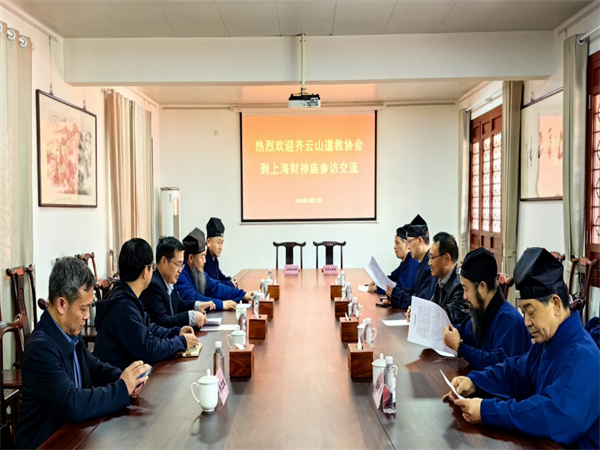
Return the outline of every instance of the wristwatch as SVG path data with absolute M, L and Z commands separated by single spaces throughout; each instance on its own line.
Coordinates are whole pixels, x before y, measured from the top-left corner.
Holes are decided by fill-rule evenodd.
M 460 341 L 457 351 L 457 356 L 459 357 L 463 356 L 461 354 L 461 349 L 463 344 L 463 340 L 461 337 Z

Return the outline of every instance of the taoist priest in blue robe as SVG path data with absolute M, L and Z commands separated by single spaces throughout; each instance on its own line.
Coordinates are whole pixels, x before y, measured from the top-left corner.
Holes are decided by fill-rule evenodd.
M 531 347 L 531 340 L 522 316 L 516 308 L 506 301 L 496 282 L 497 276 L 497 263 L 493 254 L 486 249 L 482 247 L 467 254 L 460 269 L 460 278 L 465 298 L 468 302 L 470 315 L 460 323 L 446 327 L 443 333 L 444 342 L 448 347 L 453 349 L 476 369 L 480 370 L 503 361 L 509 357 L 521 355 L 527 352 Z
M 204 273 L 211 277 L 212 279 L 229 286 L 237 288 L 237 281 L 231 277 L 224 275 L 220 269 L 218 257 L 219 258 L 223 249 L 225 228 L 221 220 L 217 218 L 211 217 L 206 226 L 206 240 L 207 250 L 204 268 Z
M 568 291 L 563 279 L 563 265 L 543 248 L 529 248 L 524 253 L 514 269 L 516 287 L 519 291 L 519 307 L 523 311 L 525 323 L 535 343 L 530 351 L 522 355 L 506 359 L 503 363 L 491 366 L 480 372 L 472 372 L 466 377 L 456 377 L 451 381 L 458 393 L 471 398 L 457 399 L 452 392 L 443 397 L 461 408 L 464 419 L 471 423 L 479 423 L 506 428 L 539 437 L 549 438 L 569 447 L 600 448 L 600 351 L 583 327 L 578 314 L 571 314 Z
M 242 290 L 217 282 L 204 273 L 204 269 L 206 254 L 206 244 L 204 232 L 196 227 L 190 234 L 183 239 L 185 249 L 184 254 L 185 264 L 176 284 L 177 289 L 184 302 L 183 307 L 187 309 L 196 309 L 196 302 L 214 302 L 217 310 L 235 310 L 239 301 L 250 301 L 250 294 Z

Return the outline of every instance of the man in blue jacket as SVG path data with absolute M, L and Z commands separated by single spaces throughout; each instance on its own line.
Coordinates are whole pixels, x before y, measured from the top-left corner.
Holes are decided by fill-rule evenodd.
M 152 322 L 165 328 L 182 327 L 186 325 L 200 327 L 206 323 L 206 316 L 204 312 L 207 309 L 215 309 L 214 302 L 203 302 L 194 310 L 185 308 L 184 303 L 179 294 L 175 285 L 183 268 L 184 260 L 184 245 L 174 237 L 161 237 L 156 248 L 156 255 L 157 265 L 150 284 L 141 294 L 140 299 Z
M 224 241 L 224 234 L 225 228 L 221 220 L 218 218 L 211 217 L 206 226 L 206 242 L 207 246 L 206 261 L 204 267 L 204 272 L 214 280 L 225 284 L 231 287 L 238 287 L 236 280 L 223 274 L 220 268 L 218 259 L 222 253 Z
M 394 250 L 397 258 L 402 261 L 399 265 L 388 277 L 398 285 L 403 288 L 411 288 L 414 282 L 417 271 L 419 266 L 419 262 L 413 258 L 407 243 L 407 230 L 410 225 L 407 224 L 402 227 L 397 228 L 394 243 Z M 376 286 L 374 282 L 371 282 L 368 287 L 369 292 L 376 292 L 379 294 L 385 294 L 386 291 Z
M 523 355 L 509 358 L 502 363 L 491 366 L 480 372 L 472 372 L 466 377 L 456 377 L 451 381 L 458 393 L 471 398 L 457 399 L 452 392 L 443 398 L 451 401 L 461 408 L 464 419 L 471 423 L 480 423 L 509 429 L 539 437 L 547 437 L 569 447 L 590 448 L 600 448 L 600 351 L 582 325 L 578 314 L 571 314 L 568 291 L 563 279 L 564 268 L 556 258 L 543 248 L 528 248 L 517 263 L 514 272 L 516 288 L 520 291 L 518 302 L 531 336 L 535 343 L 530 351 Z
M 467 254 L 460 269 L 460 280 L 464 290 L 464 297 L 468 301 L 470 315 L 460 323 L 454 326 L 450 325 L 444 329 L 443 336 L 445 344 L 459 353 L 470 365 L 479 370 L 504 361 L 509 357 L 521 355 L 527 352 L 531 347 L 531 340 L 523 319 L 518 310 L 506 301 L 496 282 L 497 274 L 497 263 L 495 257 L 486 249 L 482 247 Z
M 97 333 L 94 353 L 99 359 L 121 368 L 126 366 L 136 359 L 142 359 L 150 363 L 156 362 L 176 356 L 178 352 L 183 352 L 197 345 L 198 341 L 191 326 L 164 328 L 152 323 L 139 298 L 141 294 L 149 285 L 155 268 L 152 249 L 144 239 L 135 238 L 126 242 L 121 249 L 118 262 L 120 278 L 106 298 L 97 303 L 96 325 Z
M 207 301 L 213 301 L 217 310 L 235 310 L 237 303 L 242 300 L 246 301 L 250 301 L 251 296 L 244 291 L 215 281 L 204 273 L 204 269 L 206 254 L 206 242 L 204 232 L 196 227 L 190 234 L 183 239 L 183 243 L 185 248 L 184 255 L 185 262 L 183 270 L 177 281 L 176 285 L 180 295 L 183 299 L 186 308 L 193 309 L 197 309 L 198 302 Z
M 427 224 L 421 216 L 417 215 L 409 225 L 407 231 L 407 240 L 412 256 L 420 263 L 412 287 L 406 288 L 399 286 L 392 288 L 388 286 L 386 293 L 389 298 L 385 303 L 391 303 L 392 307 L 404 309 L 409 307 L 413 296 L 425 299 L 431 299 L 434 294 L 437 278 L 433 277 L 429 265 L 429 254 L 430 246 L 429 233 Z
M 89 317 L 89 309 L 93 301 L 94 277 L 89 268 L 80 260 L 73 258 L 62 258 L 55 263 L 49 279 L 49 307 L 43 314 L 25 347 L 22 371 L 23 384 L 21 391 L 22 406 L 17 438 L 17 448 L 37 448 L 67 422 L 83 421 L 110 414 L 128 406 L 131 398 L 136 398 L 148 378 L 145 374 L 151 367 L 137 360 L 122 371 L 93 357 L 79 335 Z

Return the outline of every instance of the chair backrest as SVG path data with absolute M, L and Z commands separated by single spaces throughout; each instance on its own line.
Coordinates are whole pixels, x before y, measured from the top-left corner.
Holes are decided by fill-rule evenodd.
M 89 262 L 91 259 L 95 280 L 98 281 L 97 269 L 96 267 L 94 251 L 90 253 L 86 253 L 80 254 L 75 255 L 75 258 L 82 260 L 85 264 L 89 266 Z
M 508 299 L 509 292 L 510 288 L 514 285 L 515 281 L 514 277 L 510 277 L 506 274 L 502 273 L 499 273 L 497 278 L 498 286 L 501 290 L 505 298 Z
M 598 259 L 590 260 L 585 257 L 579 258 L 571 257 L 571 269 L 569 279 L 569 292 L 572 297 L 573 309 L 585 310 L 585 314 L 582 312 L 581 316 L 584 323 L 588 323 L 590 314 L 589 307 L 589 303 L 592 275 L 592 271 L 594 267 L 598 262 Z
M 272 242 L 276 250 L 276 271 L 278 268 L 278 253 L 279 247 L 285 247 L 286 251 L 286 265 L 293 264 L 293 251 L 296 246 L 300 247 L 300 268 L 303 269 L 303 255 L 302 250 L 306 243 L 306 242 L 301 243 L 289 241 L 287 242 L 280 242 L 282 243 Z
M 325 265 L 333 265 L 334 261 L 333 250 L 335 246 L 339 246 L 340 250 L 340 268 L 343 269 L 343 248 L 346 244 L 346 241 L 342 242 L 331 241 L 327 241 L 317 242 L 313 241 L 313 245 L 315 246 L 316 262 L 316 268 L 319 268 L 318 257 L 318 249 L 321 245 L 325 247 Z
M 27 301 L 25 297 L 25 281 L 26 277 L 29 279 L 32 298 L 30 309 L 34 311 L 34 317 L 37 318 L 37 312 L 35 307 L 34 300 L 36 294 L 33 275 L 33 266 L 29 265 L 28 267 L 22 266 L 11 269 L 6 269 L 6 273 L 11 281 L 11 294 L 15 308 L 21 316 L 21 320 L 23 321 L 23 345 L 26 344 L 31 333 L 31 328 L 27 305 Z

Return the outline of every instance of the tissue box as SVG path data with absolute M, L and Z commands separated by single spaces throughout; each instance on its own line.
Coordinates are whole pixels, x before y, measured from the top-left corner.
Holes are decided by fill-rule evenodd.
M 267 315 L 260 315 L 258 319 L 252 315 L 252 316 L 248 318 L 248 335 L 249 339 L 265 339 L 267 334 L 268 324 L 268 319 Z
M 333 300 L 337 297 L 341 297 L 342 295 L 342 286 L 340 285 L 330 285 L 330 296 L 331 300 Z
M 269 319 L 272 319 L 274 314 L 274 301 L 270 300 L 259 300 L 259 314 L 263 314 L 267 315 Z
M 245 349 L 241 350 L 234 348 L 230 350 L 229 357 L 230 377 L 251 377 L 254 369 L 254 344 L 246 344 Z
M 269 285 L 268 288 L 268 295 L 274 300 L 279 300 L 280 292 L 280 286 L 278 285 Z
M 369 345 L 363 345 L 363 350 L 357 350 L 357 344 L 348 344 L 348 364 L 351 378 L 372 379 L 372 373 L 373 351 Z
M 335 317 L 343 317 L 348 313 L 348 309 L 349 301 L 345 300 L 337 299 L 335 300 L 334 301 L 334 305 Z
M 340 324 L 341 340 L 343 342 L 358 342 L 358 319 L 352 316 L 348 322 L 345 317 L 340 317 L 339 320 Z

